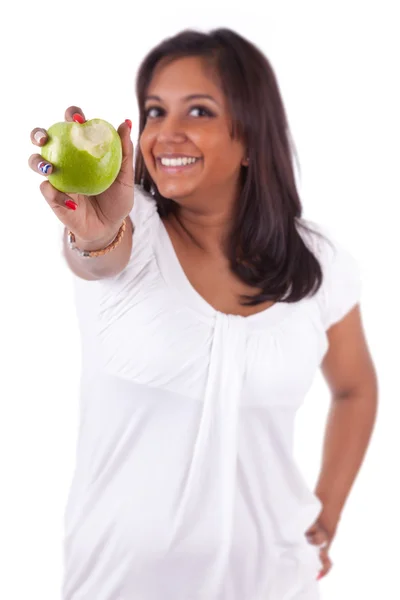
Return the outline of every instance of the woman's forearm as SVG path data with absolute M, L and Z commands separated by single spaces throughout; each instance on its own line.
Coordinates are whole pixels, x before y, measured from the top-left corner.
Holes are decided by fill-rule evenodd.
M 323 450 L 322 466 L 315 493 L 323 504 L 323 510 L 335 528 L 354 482 L 362 464 L 372 434 L 377 412 L 377 390 L 373 388 L 361 394 L 333 399 L 327 421 Z

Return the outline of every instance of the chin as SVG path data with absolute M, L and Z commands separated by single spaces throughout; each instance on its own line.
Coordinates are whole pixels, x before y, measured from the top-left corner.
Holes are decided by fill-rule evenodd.
M 193 194 L 196 188 L 193 186 L 186 185 L 181 182 L 166 182 L 160 183 L 156 181 L 157 188 L 159 192 L 163 197 L 168 198 L 175 200 L 182 198 L 182 199 Z

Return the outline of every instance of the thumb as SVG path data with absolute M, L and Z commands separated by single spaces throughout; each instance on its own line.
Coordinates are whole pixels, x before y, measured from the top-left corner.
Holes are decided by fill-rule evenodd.
M 132 186 L 134 173 L 133 160 L 133 144 L 131 138 L 131 132 L 132 124 L 130 120 L 126 119 L 124 123 L 121 124 L 117 130 L 121 140 L 122 150 L 122 162 L 120 171 L 118 175 L 118 180 L 131 186 Z

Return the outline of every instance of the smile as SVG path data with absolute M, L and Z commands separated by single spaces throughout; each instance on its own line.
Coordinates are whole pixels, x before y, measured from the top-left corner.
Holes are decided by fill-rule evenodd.
M 170 159 L 166 158 L 157 158 L 157 165 L 162 171 L 170 173 L 174 173 L 189 170 L 193 168 L 197 163 L 201 161 L 201 158 L 193 157 L 183 157 L 181 158 L 174 158 Z

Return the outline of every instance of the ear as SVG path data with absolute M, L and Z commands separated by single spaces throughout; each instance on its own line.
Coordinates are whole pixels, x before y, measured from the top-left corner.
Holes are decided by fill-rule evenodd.
M 242 165 L 246 167 L 249 165 L 249 157 L 247 157 L 242 160 Z

